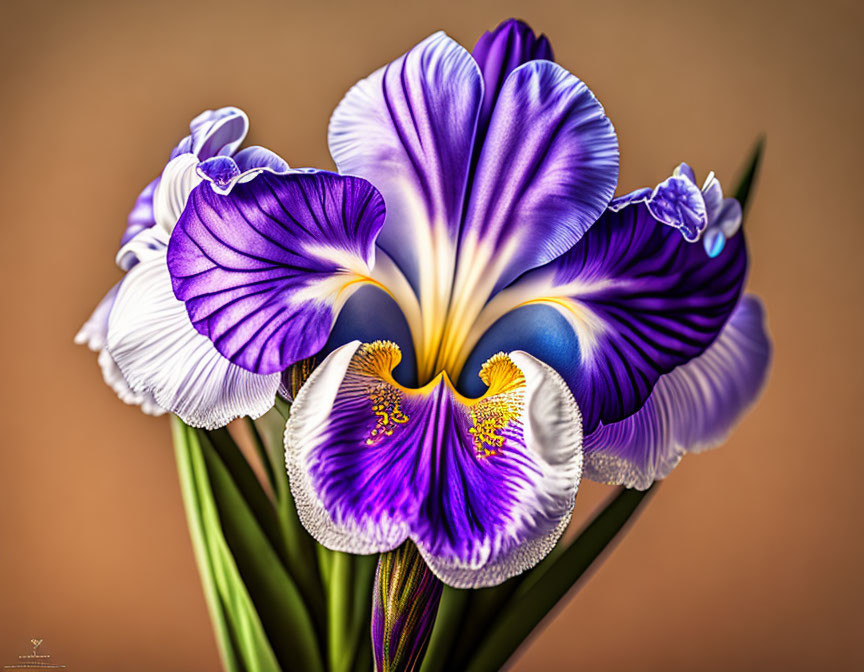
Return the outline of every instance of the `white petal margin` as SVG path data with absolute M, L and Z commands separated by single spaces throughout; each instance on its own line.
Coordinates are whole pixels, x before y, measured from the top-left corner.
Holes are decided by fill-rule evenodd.
M 154 194 L 153 204 L 156 226 L 170 234 L 173 230 L 186 205 L 190 192 L 204 179 L 196 172 L 200 160 L 196 154 L 184 153 L 171 160 L 164 169 L 159 183 Z
M 404 521 L 386 520 L 379 524 L 360 527 L 352 522 L 336 524 L 314 488 L 309 475 L 314 463 L 316 450 L 326 438 L 329 416 L 340 387 L 355 354 L 361 345 L 361 341 L 352 341 L 331 352 L 306 380 L 295 398 L 285 430 L 286 464 L 291 489 L 300 520 L 304 526 L 317 541 L 328 549 L 355 554 L 371 554 L 389 551 L 401 545 L 408 536 L 408 524 Z
M 318 542 L 330 549 L 361 554 L 385 552 L 412 538 L 433 573 L 445 583 L 458 588 L 480 587 L 495 585 L 534 566 L 551 551 L 569 523 L 582 471 L 582 449 L 581 414 L 568 386 L 552 368 L 524 352 L 513 352 L 508 356 L 525 377 L 523 404 L 518 422 L 522 425 L 524 444 L 536 470 L 514 498 L 521 504 L 514 512 L 511 527 L 469 562 L 460 562 L 434 555 L 411 533 L 412 521 L 390 519 L 363 526 L 351 518 L 335 521 L 314 488 L 310 475 L 314 470 L 318 449 L 326 439 L 330 413 L 360 343 L 355 341 L 335 350 L 318 366 L 297 395 L 285 430 L 286 465 L 300 521 Z M 521 532 L 536 526 L 538 516 L 557 521 L 552 529 L 532 539 L 516 544 Z
M 104 380 L 113 390 L 121 401 L 129 405 L 140 406 L 142 412 L 148 415 L 157 416 L 165 414 L 166 410 L 159 406 L 151 392 L 136 392 L 130 387 L 119 368 L 106 348 L 99 353 L 98 361 Z
M 114 285 L 103 298 L 74 338 L 74 343 L 78 345 L 85 345 L 93 352 L 100 352 L 106 345 L 109 317 L 122 281 Z
M 432 555 L 419 544 L 418 549 L 432 572 L 445 583 L 455 588 L 479 588 L 497 585 L 535 566 L 550 553 L 569 524 L 583 470 L 581 413 L 566 383 L 553 368 L 523 351 L 513 351 L 508 356 L 525 377 L 524 405 L 519 421 L 522 425 L 525 446 L 536 458 L 535 464 L 539 469 L 532 483 L 523 485 L 519 500 L 522 505 L 521 517 L 513 527 L 531 525 L 533 516 L 540 512 L 558 511 L 560 518 L 556 527 L 546 534 L 515 546 L 507 553 L 486 564 L 457 564 Z
M 156 416 L 164 414 L 165 410 L 159 407 L 154 398 L 148 393 L 136 393 L 129 387 L 116 364 L 105 348 L 107 340 L 109 318 L 121 283 L 117 283 L 109 291 L 99 304 L 91 316 L 75 336 L 74 343 L 81 345 L 86 345 L 91 351 L 99 353 L 98 361 L 104 380 L 125 404 L 140 406 L 145 414 Z
M 223 426 L 235 418 L 244 416 L 259 417 L 272 407 L 280 381 L 280 374 L 262 376 L 242 369 L 220 355 L 208 338 L 198 333 L 191 324 L 184 304 L 175 298 L 164 254 L 143 261 L 131 269 L 122 283 L 110 316 L 107 348 L 132 390 L 138 393 L 151 393 L 160 406 L 176 414 L 189 425 L 211 429 Z
M 771 346 L 766 327 L 764 309 L 758 298 L 748 294 L 741 301 L 716 340 L 703 354 L 660 378 L 646 404 L 635 414 L 619 422 L 602 426 L 585 439 L 585 476 L 592 480 L 643 490 L 669 475 L 686 452 L 698 452 L 721 445 L 735 425 L 756 401 L 766 381 L 771 359 Z

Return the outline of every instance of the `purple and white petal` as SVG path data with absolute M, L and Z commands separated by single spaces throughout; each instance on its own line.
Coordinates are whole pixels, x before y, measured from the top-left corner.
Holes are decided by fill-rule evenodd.
M 98 305 L 90 317 L 75 336 L 74 343 L 81 345 L 86 345 L 91 351 L 99 353 L 98 360 L 105 382 L 112 388 L 121 400 L 128 404 L 141 406 L 143 412 L 149 415 L 162 415 L 165 411 L 159 407 L 152 395 L 145 393 L 136 393 L 129 387 L 113 359 L 105 348 L 107 341 L 110 314 L 115 302 L 122 281 L 114 285 Z
M 656 220 L 679 230 L 687 242 L 697 242 L 708 223 L 706 206 L 702 193 L 697 186 L 688 179 L 673 176 L 659 183 L 646 203 L 649 211 Z
M 479 65 L 484 81 L 484 96 L 480 119 L 480 137 L 484 137 L 493 108 L 504 83 L 511 72 L 521 65 L 532 60 L 545 60 L 554 61 L 554 55 L 549 41 L 545 35 L 536 36 L 530 26 L 518 19 L 508 19 L 500 24 L 492 31 L 488 31 L 481 36 L 472 51 L 472 55 Z
M 109 316 L 114 304 L 121 283 L 117 282 L 108 292 L 99 303 L 91 315 L 75 336 L 74 343 L 78 345 L 86 345 L 92 352 L 99 352 L 105 347 L 107 338 Z
M 219 352 L 248 371 L 263 374 L 282 372 L 295 362 L 317 353 L 325 343 L 341 306 L 369 277 L 375 260 L 374 243 L 385 217 L 384 203 L 378 191 L 365 180 L 323 172 L 278 174 L 263 172 L 249 182 L 237 184 L 229 195 L 220 195 L 206 183 L 194 190 L 169 243 L 168 259 L 175 295 L 184 302 L 196 331 L 210 338 Z
M 426 310 L 447 302 L 474 142 L 475 130 L 483 94 L 482 78 L 478 65 L 465 49 L 440 31 L 423 41 L 401 57 L 356 84 L 346 95 L 332 115 L 329 130 L 329 148 L 340 173 L 360 176 L 369 180 L 382 194 L 387 205 L 387 217 L 378 242 L 410 280 Z
M 198 175 L 209 183 L 215 192 L 222 195 L 229 195 L 236 184 L 248 182 L 263 171 L 279 173 L 289 172 L 288 164 L 277 155 L 263 148 L 251 148 L 256 151 L 243 155 L 242 160 L 243 168 L 232 157 L 218 156 L 202 161 L 197 167 Z M 291 171 L 295 172 L 318 172 L 316 171 Z
M 154 226 L 138 233 L 119 249 L 115 258 L 116 264 L 121 268 L 131 269 L 138 262 L 155 257 L 164 258 L 170 237 L 169 233 L 159 226 Z
M 280 378 L 278 374 L 266 376 L 251 373 L 233 364 L 219 354 L 208 339 L 196 332 L 189 320 L 184 304 L 174 297 L 164 254 L 143 261 L 133 267 L 123 280 L 110 316 L 107 349 L 132 391 L 138 394 L 151 394 L 159 406 L 176 414 L 188 424 L 209 429 L 223 426 L 235 418 L 245 416 L 258 417 L 272 407 Z
M 737 233 L 741 226 L 743 216 L 741 204 L 734 197 L 728 197 L 723 200 L 723 205 L 719 213 L 716 221 L 712 222 L 712 226 L 716 226 L 722 231 L 726 238 L 730 238 Z
M 687 243 L 677 231 L 656 222 L 644 204 L 635 204 L 617 213 L 607 212 L 572 249 L 551 264 L 531 272 L 496 297 L 485 308 L 466 343 L 457 370 L 485 331 L 513 308 L 533 304 L 550 305 L 567 319 L 577 337 L 579 364 L 566 377 L 583 414 L 586 435 L 602 423 L 617 422 L 640 409 L 660 376 L 701 354 L 715 340 L 738 302 L 746 275 L 747 257 L 743 235 L 731 238 L 722 254 L 713 259 L 707 257 L 701 247 Z M 525 349 L 531 352 L 537 343 L 526 342 Z
M 585 476 L 592 480 L 645 490 L 654 482 L 667 476 L 686 452 L 696 452 L 721 444 L 735 425 L 756 400 L 764 385 L 771 358 L 771 346 L 765 325 L 764 308 L 755 296 L 745 296 L 714 343 L 700 356 L 662 376 L 642 408 L 626 419 L 600 427 L 585 438 Z
M 481 301 L 529 269 L 547 263 L 573 246 L 604 211 L 617 185 L 619 153 L 616 134 L 600 103 L 584 83 L 557 64 L 549 61 L 531 61 L 512 71 L 500 90 L 475 172 L 460 243 L 455 295 L 473 294 Z
M 713 225 L 717 219 L 724 204 L 722 186 L 712 170 L 707 176 L 701 191 L 705 205 L 706 219 L 709 226 Z
M 673 170 L 673 177 L 682 177 L 686 179 L 693 184 L 696 185 L 696 179 L 695 174 L 692 168 L 689 164 L 682 162 Z
M 187 203 L 190 193 L 203 180 L 198 171 L 199 159 L 195 154 L 184 153 L 171 160 L 164 169 L 159 182 L 155 190 L 153 204 L 155 221 L 162 230 L 170 234 L 174 228 Z
M 236 153 L 233 158 L 241 173 L 251 170 L 261 168 L 274 172 L 279 173 L 287 172 L 290 168 L 288 163 L 281 157 L 270 150 L 259 146 L 250 146 Z
M 225 107 L 215 110 L 206 110 L 193 119 L 190 125 L 190 135 L 181 140 L 171 153 L 170 160 L 184 153 L 193 153 L 202 160 L 219 155 L 231 155 L 236 152 L 248 132 L 249 124 L 248 118 L 243 111 L 235 107 Z
M 551 368 L 524 353 L 499 354 L 488 362 L 482 373 L 490 389 L 479 400 L 460 397 L 444 374 L 419 391 L 402 387 L 389 375 L 400 359 L 397 346 L 381 341 L 370 344 L 350 343 L 336 350 L 315 370 L 296 397 L 286 429 L 286 462 L 301 521 L 316 539 L 330 549 L 356 553 L 372 553 L 391 550 L 410 537 L 434 573 L 445 583 L 459 588 L 494 585 L 533 566 L 549 552 L 568 523 L 581 473 L 581 428 L 579 411 L 563 380 Z

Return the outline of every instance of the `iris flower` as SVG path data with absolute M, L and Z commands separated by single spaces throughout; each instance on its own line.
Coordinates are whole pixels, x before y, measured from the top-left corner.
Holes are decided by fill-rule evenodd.
M 285 434 L 287 468 L 301 520 L 314 537 L 327 548 L 361 554 L 391 551 L 410 538 L 436 577 L 457 588 L 494 585 L 533 566 L 551 550 L 569 521 L 581 476 L 642 489 L 668 474 L 684 453 L 717 444 L 754 400 L 766 375 L 770 352 L 760 301 L 742 294 L 748 262 L 739 211 L 712 177 L 700 191 L 686 165 L 659 186 L 613 200 L 619 169 L 618 138 L 600 103 L 584 82 L 554 62 L 550 44 L 521 22 L 509 21 L 483 36 L 471 53 L 443 33 L 436 33 L 351 88 L 332 116 L 328 143 L 338 171 L 294 170 L 272 159 L 253 165 L 233 153 L 242 136 L 211 143 L 206 155 L 188 143 L 169 163 L 155 192 L 154 225 L 133 236 L 124 249 L 138 261 L 121 284 L 109 319 L 107 347 L 132 389 L 196 425 L 213 426 L 241 414 L 259 414 L 271 404 L 280 379 L 301 363 L 316 366 L 294 399 Z M 173 209 L 160 216 L 159 195 L 168 191 Z M 704 232 L 716 232 L 706 253 Z
M 183 303 L 174 297 L 166 263 L 166 253 L 170 236 L 193 188 L 204 179 L 217 188 L 251 177 L 261 170 L 286 171 L 289 166 L 279 157 L 262 147 L 250 147 L 237 152 L 248 130 L 248 118 L 238 108 L 228 107 L 204 112 L 191 122 L 189 134 L 172 150 L 164 172 L 141 192 L 129 217 L 116 258 L 118 266 L 128 274 L 109 291 L 74 340 L 98 352 L 104 378 L 124 402 L 140 405 L 143 411 L 156 416 L 170 410 L 194 426 L 218 427 L 241 415 L 260 416 L 272 407 L 280 376 L 262 376 L 246 371 L 220 355 L 210 342 L 196 332 L 189 321 Z

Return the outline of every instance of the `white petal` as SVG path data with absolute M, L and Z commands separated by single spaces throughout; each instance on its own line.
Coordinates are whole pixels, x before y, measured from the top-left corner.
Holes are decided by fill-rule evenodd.
M 115 263 L 122 269 L 128 271 L 137 263 L 155 257 L 164 258 L 170 237 L 170 234 L 159 226 L 155 226 L 141 231 L 119 249 L 115 258 Z
M 117 282 L 109 291 L 97 306 L 91 315 L 76 335 L 74 339 L 75 344 L 86 345 L 92 352 L 100 352 L 105 346 L 107 337 L 109 317 L 121 283 Z
M 186 153 L 178 156 L 170 161 L 163 171 L 160 182 L 154 193 L 154 216 L 157 226 L 170 234 L 176 224 L 186 205 L 190 192 L 203 180 L 196 171 L 199 161 L 196 154 Z
M 209 339 L 196 331 L 189 320 L 184 303 L 175 299 L 164 255 L 141 262 L 132 269 L 122 283 L 109 322 L 108 349 L 133 391 L 140 393 L 151 392 L 158 404 L 176 414 L 189 425 L 215 429 L 240 416 L 258 417 L 271 408 L 280 382 L 280 374 L 263 376 L 249 372 L 233 364 L 219 354 Z
M 163 415 L 167 411 L 160 407 L 151 393 L 147 392 L 135 392 L 128 384 L 119 368 L 107 350 L 102 350 L 99 354 L 98 361 L 106 384 L 113 389 L 122 402 L 127 404 L 140 406 L 144 414 L 155 416 Z

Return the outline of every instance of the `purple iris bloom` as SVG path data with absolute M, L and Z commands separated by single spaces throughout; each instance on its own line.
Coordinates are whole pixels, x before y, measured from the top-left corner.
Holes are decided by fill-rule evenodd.
M 183 304 L 174 297 L 166 264 L 167 242 L 192 189 L 204 179 L 226 194 L 235 185 L 263 171 L 287 172 L 288 164 L 268 150 L 255 146 L 236 152 L 248 130 L 248 119 L 240 109 L 230 107 L 206 111 L 191 121 L 190 134 L 175 147 L 161 176 L 144 188 L 130 215 L 116 262 L 128 274 L 107 294 L 75 339 L 98 352 L 104 378 L 124 402 L 140 405 L 146 413 L 157 415 L 171 410 L 193 426 L 218 427 L 241 415 L 259 416 L 271 407 L 279 381 L 278 376 L 263 376 L 249 372 L 224 359 L 208 340 L 194 331 Z
M 509 21 L 483 36 L 472 54 L 440 32 L 352 87 L 331 118 L 329 142 L 338 171 L 249 170 L 216 154 L 194 168 L 201 183 L 193 188 L 174 177 L 185 205 L 171 233 L 166 259 L 173 296 L 185 305 L 184 320 L 154 326 L 161 305 L 131 307 L 110 323 L 121 337 L 111 351 L 132 361 L 123 372 L 147 389 L 163 389 L 170 340 L 181 326 L 237 370 L 269 381 L 310 356 L 321 360 L 294 400 L 285 435 L 287 468 L 301 520 L 320 543 L 335 550 L 366 554 L 390 551 L 410 538 L 437 577 L 456 588 L 494 585 L 533 566 L 552 549 L 568 523 L 581 476 L 643 488 L 668 473 L 683 452 L 716 444 L 754 399 L 765 377 L 770 351 L 759 303 L 741 296 L 748 264 L 743 235 L 731 233 L 713 257 L 692 244 L 713 222 L 707 194 L 687 188 L 688 175 L 659 190 L 612 202 L 618 176 L 618 141 L 612 125 L 587 85 L 552 60 L 551 47 L 522 22 Z M 178 392 L 192 379 L 196 395 L 224 396 L 226 371 L 198 361 L 195 349 L 184 346 L 182 374 L 167 375 Z

